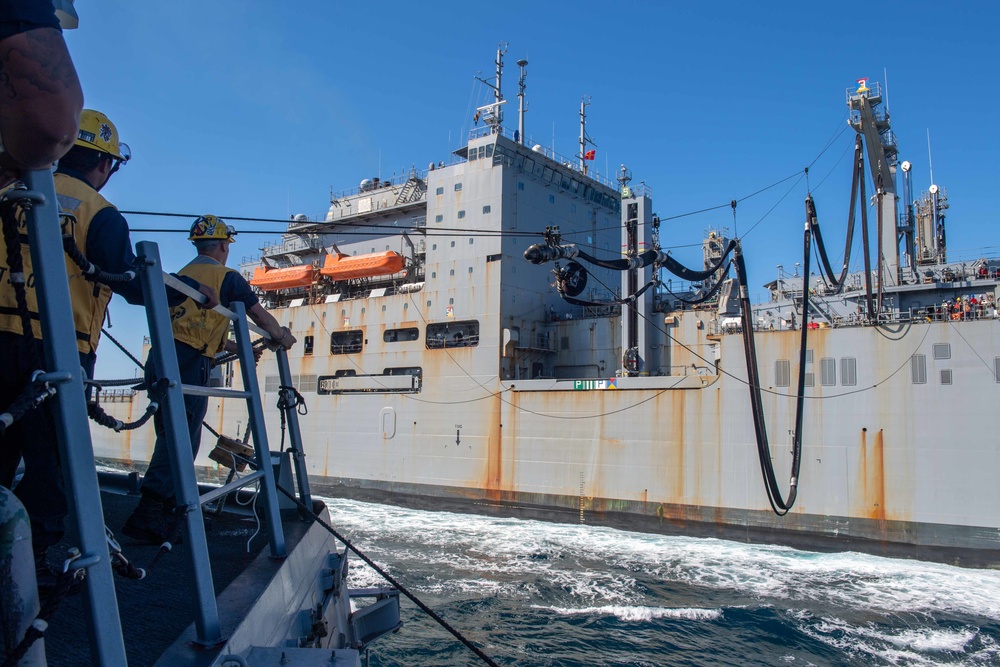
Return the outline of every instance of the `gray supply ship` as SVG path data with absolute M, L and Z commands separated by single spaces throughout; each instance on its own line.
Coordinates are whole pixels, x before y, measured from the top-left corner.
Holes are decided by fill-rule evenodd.
M 625 527 L 889 554 L 982 566 L 1000 565 L 1000 456 L 984 415 L 1000 390 L 1000 341 L 995 311 L 1000 259 L 948 264 L 945 230 L 946 192 L 936 187 L 914 199 L 906 161 L 897 166 L 896 144 L 877 83 L 846 91 L 859 144 L 855 172 L 863 222 L 868 205 L 864 185 L 872 186 L 878 225 L 870 269 L 861 273 L 821 276 L 780 275 L 769 286 L 769 300 L 751 305 L 728 270 L 731 242 L 723 228 L 705 234 L 703 279 L 677 287 L 660 279 L 665 262 L 651 187 L 634 183 L 624 166 L 613 181 L 588 169 L 587 99 L 580 105 L 580 154 L 570 159 L 524 140 L 524 61 L 520 61 L 518 130 L 504 126 L 503 49 L 497 52 L 493 101 L 476 112 L 483 122 L 451 159 L 393 180 L 364 179 L 356 189 L 336 194 L 323 221 L 297 216 L 282 239 L 241 265 L 267 307 L 302 343 L 289 352 L 294 385 L 309 407 L 300 420 L 308 470 L 315 492 L 441 508 L 507 513 Z M 154 441 L 150 429 L 120 435 L 94 428 L 97 457 L 143 468 Z M 212 398 L 206 422 L 220 432 L 240 434 L 248 419 L 241 403 Z M 276 362 L 266 354 L 259 367 L 269 430 L 280 429 Z M 762 484 L 761 472 L 793 470 L 788 502 Z M 126 395 L 104 403 L 126 417 L 141 412 L 145 397 Z M 220 368 L 219 385 L 240 387 L 240 372 L 232 364 Z M 198 462 L 211 477 L 217 471 L 204 448 Z M 579 256 L 605 259 L 583 268 Z

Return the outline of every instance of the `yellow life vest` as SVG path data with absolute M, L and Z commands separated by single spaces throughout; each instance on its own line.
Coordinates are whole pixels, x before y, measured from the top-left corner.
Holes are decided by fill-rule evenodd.
M 200 351 L 205 356 L 212 358 L 224 349 L 224 344 L 228 334 L 230 322 L 226 317 L 212 310 L 199 309 L 194 301 L 189 298 L 179 305 L 171 308 L 171 320 L 174 338 Z M 212 287 L 220 297 L 222 284 L 227 274 L 235 270 L 205 256 L 198 256 L 178 272 L 179 275 L 191 277 L 200 283 Z
M 65 257 L 78 351 L 88 354 L 97 350 L 101 329 L 112 293 L 109 287 L 86 280 L 81 270 L 73 261 Z M 90 185 L 66 174 L 56 173 L 54 179 L 58 202 L 63 213 L 72 214 L 76 219 L 71 232 L 80 251 L 85 257 L 88 228 L 96 214 L 102 210 L 113 206 Z M 14 289 L 9 280 L 9 265 L 5 243 L 0 242 L 0 330 L 22 335 L 23 329 L 16 302 Z M 27 243 L 26 223 L 23 214 L 19 222 L 22 258 L 26 280 L 26 300 L 31 319 L 32 334 L 37 339 L 42 339 L 30 252 Z

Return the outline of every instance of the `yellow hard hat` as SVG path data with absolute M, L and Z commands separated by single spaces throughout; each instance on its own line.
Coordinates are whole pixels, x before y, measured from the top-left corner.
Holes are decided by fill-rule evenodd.
M 220 218 L 214 215 L 208 215 L 199 216 L 192 225 L 188 239 L 192 241 L 201 240 L 225 240 L 231 243 L 235 242 L 236 229 L 232 226 L 227 224 Z
M 78 137 L 74 145 L 92 149 L 110 155 L 124 164 L 131 158 L 131 153 L 127 144 L 120 142 L 116 127 L 103 113 L 89 109 L 84 109 L 81 113 Z

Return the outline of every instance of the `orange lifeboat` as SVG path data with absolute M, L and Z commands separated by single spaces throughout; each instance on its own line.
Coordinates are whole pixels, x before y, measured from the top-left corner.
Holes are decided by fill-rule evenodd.
M 316 282 L 317 276 L 316 268 L 310 264 L 304 264 L 285 268 L 273 268 L 262 266 L 255 267 L 253 278 L 249 281 L 251 285 L 259 288 L 264 291 L 272 291 L 282 289 L 298 288 L 307 287 Z
M 327 255 L 320 273 L 335 281 L 341 281 L 350 279 L 389 275 L 399 272 L 404 268 L 405 261 L 403 256 L 393 251 L 381 252 L 355 256 L 349 256 L 341 253 Z

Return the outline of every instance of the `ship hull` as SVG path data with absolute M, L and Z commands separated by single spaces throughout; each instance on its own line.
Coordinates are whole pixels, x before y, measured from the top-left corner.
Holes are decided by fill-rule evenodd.
M 853 384 L 821 382 L 818 372 L 807 394 L 798 502 L 786 516 L 776 516 L 768 506 L 757 453 L 740 335 L 724 335 L 708 341 L 717 346 L 718 364 L 675 376 L 503 381 L 477 366 L 498 352 L 485 338 L 478 347 L 449 349 L 432 368 L 428 350 L 415 348 L 426 373 L 419 393 L 366 392 L 306 395 L 310 413 L 299 417 L 309 475 L 318 492 L 421 507 L 505 514 L 650 531 L 776 543 L 827 550 L 852 550 L 986 567 L 1000 566 L 1000 493 L 994 479 L 1000 458 L 983 406 L 1000 388 L 987 362 L 1000 355 L 998 321 L 917 323 L 891 327 L 849 327 L 812 332 L 809 346 L 817 368 L 825 359 L 858 359 Z M 799 332 L 759 332 L 756 337 L 771 455 L 779 481 L 787 483 L 795 405 L 792 388 L 774 386 L 774 362 L 796 358 Z M 114 434 L 95 430 L 97 455 L 129 464 L 148 460 L 152 444 L 148 433 Z M 221 432 L 237 435 L 246 423 L 244 405 L 215 398 L 207 422 Z M 300 356 L 292 361 L 294 374 L 331 372 L 335 361 Z M 264 395 L 272 449 L 277 449 L 280 427 L 274 390 Z M 390 362 L 375 352 L 360 355 L 359 366 L 378 368 Z M 930 365 L 921 384 L 911 368 L 918 354 Z M 698 332 L 696 312 L 678 325 Z M 198 462 L 208 470 L 215 464 L 205 458 L 206 442 Z M 274 370 L 265 363 L 260 372 L 265 378 Z M 140 404 L 119 407 L 140 414 Z M 953 385 L 938 382 L 946 370 Z

